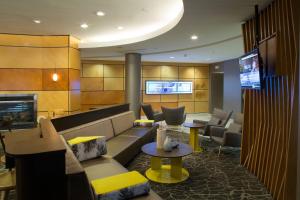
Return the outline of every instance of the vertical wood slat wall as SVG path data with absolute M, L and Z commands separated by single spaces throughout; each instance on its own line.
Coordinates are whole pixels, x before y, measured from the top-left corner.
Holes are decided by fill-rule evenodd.
M 297 134 L 297 123 L 293 123 L 296 117 L 294 114 L 297 109 L 298 68 L 298 54 L 299 48 L 297 43 L 299 39 L 296 31 L 297 29 L 296 14 L 294 0 L 275 0 L 266 8 L 260 14 L 261 41 L 275 34 L 277 35 L 277 48 L 276 73 L 280 75 L 273 77 L 267 77 L 264 82 L 264 88 L 261 90 L 245 90 L 244 115 L 245 113 L 241 158 L 241 163 L 253 173 L 264 183 L 275 199 L 286 200 L 290 200 L 295 199 L 296 184 L 295 183 L 296 175 L 295 166 L 297 161 L 296 156 L 296 146 L 295 142 Z M 255 19 L 251 19 L 242 25 L 244 40 L 245 52 L 249 52 L 254 48 L 255 40 Z

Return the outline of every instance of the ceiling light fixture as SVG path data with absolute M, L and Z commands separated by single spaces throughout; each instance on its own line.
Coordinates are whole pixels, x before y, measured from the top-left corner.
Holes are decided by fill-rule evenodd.
M 36 19 L 32 21 L 35 23 L 38 24 L 42 23 L 41 22 L 41 20 Z
M 171 55 L 170 59 L 174 59 L 176 57 L 172 56 Z
M 81 23 L 81 28 L 85 29 L 88 28 L 88 24 L 84 23 L 82 25 Z
M 125 28 L 121 26 L 118 26 L 117 29 L 119 30 L 123 30 Z
M 198 38 L 198 36 L 196 35 L 192 35 L 191 38 L 191 40 L 197 40 Z
M 105 13 L 102 11 L 97 11 L 96 15 L 99 16 L 105 16 Z

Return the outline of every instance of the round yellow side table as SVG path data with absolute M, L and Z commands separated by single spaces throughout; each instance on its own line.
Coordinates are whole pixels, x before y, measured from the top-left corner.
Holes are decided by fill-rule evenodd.
M 186 180 L 189 176 L 189 172 L 182 167 L 182 157 L 186 156 L 192 153 L 192 148 L 188 145 L 181 143 L 179 143 L 178 147 L 174 149 L 170 152 L 165 152 L 164 150 L 156 148 L 156 142 L 155 142 L 144 145 L 142 148 L 142 151 L 147 154 L 151 156 L 151 168 L 146 171 L 146 177 L 154 182 L 171 184 L 172 183 L 178 183 Z M 170 159 L 170 165 L 163 165 L 161 160 L 165 158 Z

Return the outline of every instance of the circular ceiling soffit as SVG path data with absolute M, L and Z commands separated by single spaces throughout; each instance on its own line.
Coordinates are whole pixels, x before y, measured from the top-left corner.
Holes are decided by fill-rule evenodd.
M 156 37 L 170 30 L 178 24 L 183 15 L 184 9 L 183 0 L 163 0 L 165 1 L 157 0 L 121 0 L 123 1 L 115 0 L 110 0 L 109 7 L 111 8 L 100 8 L 105 10 L 106 16 L 91 23 L 88 29 L 80 32 L 74 36 L 80 38 L 80 48 L 88 48 L 103 47 L 123 45 L 142 41 Z

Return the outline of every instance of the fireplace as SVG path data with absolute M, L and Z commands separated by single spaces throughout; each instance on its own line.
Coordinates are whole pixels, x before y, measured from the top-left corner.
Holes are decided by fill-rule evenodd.
M 3 94 L 5 95 L 0 95 L 0 130 L 4 130 L 9 128 L 14 129 L 20 129 L 33 128 L 37 126 L 37 95 L 35 94 Z

